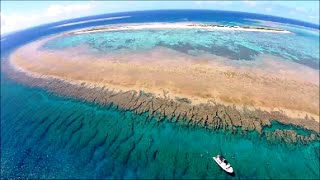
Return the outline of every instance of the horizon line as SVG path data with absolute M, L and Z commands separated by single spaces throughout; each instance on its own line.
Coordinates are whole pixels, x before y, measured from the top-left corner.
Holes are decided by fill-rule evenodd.
M 127 11 L 123 11 L 108 13 L 97 14 L 79 17 L 72 18 L 51 22 L 45 23 L 22 29 L 19 29 L 11 32 L 7 32 L 3 34 L 0 35 L 2 36 L 6 36 L 12 34 L 30 29 L 39 27 L 43 26 L 62 22 L 67 21 L 77 20 L 80 19 L 84 19 L 97 16 L 108 15 L 113 15 L 126 13 L 143 12 L 162 11 L 213 11 L 220 12 L 241 13 L 255 15 L 259 15 L 261 16 L 278 18 L 286 20 L 294 21 L 299 23 L 303 23 L 310 26 L 304 26 L 300 24 L 291 24 L 309 28 L 320 30 L 320 24 L 316 24 L 309 22 L 301 20 L 279 16 L 271 15 L 267 14 L 257 13 L 242 11 L 225 10 L 211 9 L 147 9 L 145 10 L 137 10 Z M 315 26 L 316 27 L 309 27 L 311 26 Z M 76 22 L 78 21 L 73 21 Z

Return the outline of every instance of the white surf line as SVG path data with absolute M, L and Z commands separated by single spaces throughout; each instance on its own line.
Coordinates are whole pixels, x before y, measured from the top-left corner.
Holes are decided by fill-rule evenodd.
M 215 30 L 230 30 L 243 31 L 258 32 L 262 32 L 283 33 L 291 33 L 290 31 L 279 29 L 280 30 L 274 29 L 258 29 L 261 28 L 265 28 L 263 27 L 247 27 L 247 28 L 239 26 L 223 26 L 219 25 L 195 23 L 154 23 L 150 24 L 140 24 L 128 25 L 128 24 L 121 26 L 104 26 L 96 27 L 90 30 L 91 29 L 85 29 L 78 31 L 74 32 L 74 34 L 82 34 L 96 32 L 115 31 L 128 30 L 132 30 L 153 29 L 165 29 L 163 28 L 172 29 L 194 29 Z
M 62 27 L 74 25 L 82 24 L 90 22 L 94 22 L 103 21 L 111 20 L 122 19 L 132 17 L 130 16 L 118 16 L 120 17 L 115 17 L 103 18 L 91 20 L 77 22 L 64 24 L 52 27 L 54 28 L 58 27 Z

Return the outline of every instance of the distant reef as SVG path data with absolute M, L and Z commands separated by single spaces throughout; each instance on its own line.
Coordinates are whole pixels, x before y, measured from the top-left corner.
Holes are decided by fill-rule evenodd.
M 160 29 L 164 28 L 177 29 L 201 29 L 210 31 L 215 30 L 226 30 L 243 31 L 260 32 L 281 33 L 291 33 L 290 31 L 282 29 L 258 26 L 239 26 L 214 24 L 196 23 L 185 23 L 179 22 L 181 23 L 149 23 L 129 24 L 125 24 L 109 26 L 100 26 L 92 28 L 87 28 L 79 30 L 72 32 L 72 34 L 81 34 L 98 32 L 115 31 L 128 30 L 149 29 Z

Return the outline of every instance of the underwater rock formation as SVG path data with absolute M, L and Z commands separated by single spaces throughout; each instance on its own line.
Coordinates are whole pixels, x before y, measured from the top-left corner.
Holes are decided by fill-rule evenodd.
M 298 142 L 306 144 L 307 143 L 314 140 L 319 140 L 319 136 L 317 139 L 316 136 L 313 134 L 312 134 L 309 136 L 305 136 L 297 134 L 297 132 L 293 130 L 280 130 L 278 129 L 273 132 L 269 132 L 265 133 L 266 136 L 268 140 L 277 141 L 283 141 L 289 144 L 290 143 L 296 143 Z
M 241 111 L 234 106 L 227 106 L 211 101 L 205 104 L 194 105 L 190 103 L 188 99 L 177 98 L 174 100 L 166 98 L 164 91 L 164 98 L 157 97 L 150 93 L 133 91 L 120 91 L 118 92 L 110 90 L 106 87 L 89 87 L 83 82 L 81 86 L 57 79 L 51 78 L 40 78 L 30 77 L 21 72 L 12 69 L 10 65 L 4 64 L 2 70 L 9 75 L 9 77 L 17 81 L 31 86 L 44 88 L 56 94 L 74 98 L 89 102 L 96 103 L 103 106 L 115 106 L 123 110 L 128 110 L 140 114 L 147 113 L 149 117 L 157 117 L 158 122 L 168 119 L 175 122 L 179 122 L 188 126 L 200 126 L 204 128 L 216 130 L 230 131 L 236 133 L 243 133 L 256 130 L 258 132 L 269 140 L 274 140 L 283 141 L 287 143 L 295 143 L 299 142 L 304 143 L 315 140 L 320 140 L 319 131 L 319 122 L 305 118 L 298 119 L 290 118 L 276 111 L 270 112 L 259 110 L 251 110 L 244 107 Z M 293 130 L 276 130 L 272 132 L 262 132 L 263 127 L 270 127 L 273 119 L 285 124 L 294 124 L 294 122 L 313 132 L 309 135 L 301 135 Z

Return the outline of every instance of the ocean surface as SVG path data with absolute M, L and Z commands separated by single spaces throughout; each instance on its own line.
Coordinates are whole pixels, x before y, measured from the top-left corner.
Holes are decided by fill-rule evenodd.
M 145 178 L 195 178 L 260 179 L 264 178 L 281 179 L 319 179 L 320 142 L 316 141 L 305 144 L 300 143 L 288 144 L 279 140 L 269 140 L 254 131 L 245 133 L 234 133 L 226 131 L 205 129 L 199 126 L 173 122 L 166 119 L 159 121 L 156 116 L 152 117 L 148 114 L 138 114 L 120 109 L 113 105 L 102 107 L 95 104 L 56 95 L 41 89 L 22 85 L 10 79 L 1 71 L 1 178 Z M 154 11 L 119 13 L 80 18 L 48 24 L 1 36 L 1 61 L 6 61 L 11 52 L 27 43 L 46 36 L 77 29 L 102 25 L 125 23 L 166 22 L 206 22 L 227 25 L 243 25 L 270 26 L 290 30 L 293 34 L 284 34 L 253 32 L 216 32 L 204 33 L 193 30 L 184 30 L 182 34 L 177 30 L 161 30 L 155 34 L 151 29 L 131 32 L 116 32 L 85 34 L 48 42 L 45 48 L 63 48 L 76 46 L 82 43 L 90 44 L 92 49 L 108 53 L 119 49 L 144 50 L 162 46 L 193 55 L 205 52 L 227 57 L 233 60 L 254 60 L 258 55 L 269 54 L 319 70 L 319 26 L 299 21 L 270 16 L 235 12 L 215 11 L 171 10 L 173 11 Z M 218 154 L 223 154 L 233 166 L 236 172 L 234 177 L 223 172 L 211 158 Z M 298 127 L 281 124 L 274 120 L 271 127 L 263 129 L 263 133 L 271 132 L 277 129 L 293 129 L 307 135 L 308 131 Z

